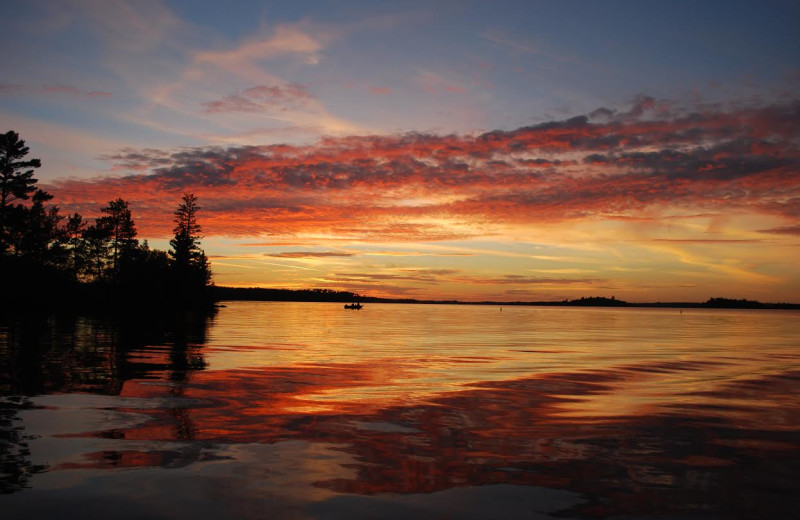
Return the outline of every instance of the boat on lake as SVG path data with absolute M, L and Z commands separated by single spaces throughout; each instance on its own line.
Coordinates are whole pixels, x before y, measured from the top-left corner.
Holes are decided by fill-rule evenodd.
M 363 306 L 362 304 L 358 303 L 354 303 L 350 304 L 345 304 L 344 307 L 346 309 L 355 309 L 357 310 L 362 308 Z

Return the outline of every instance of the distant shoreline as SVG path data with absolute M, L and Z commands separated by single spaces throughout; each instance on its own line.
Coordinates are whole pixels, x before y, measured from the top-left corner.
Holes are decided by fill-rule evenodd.
M 459 305 L 514 306 L 588 307 L 643 308 L 674 308 L 679 309 L 688 308 L 723 309 L 767 309 L 800 310 L 800 303 L 766 303 L 745 299 L 711 298 L 705 302 L 659 302 L 633 303 L 613 298 L 597 297 L 583 298 L 565 301 L 490 301 L 426 300 L 406 298 L 381 298 L 358 295 L 350 292 L 313 289 L 295 290 L 281 289 L 224 287 L 218 286 L 211 289 L 215 301 L 270 301 L 348 303 L 356 301 L 363 303 L 384 303 L 429 305 L 434 304 Z

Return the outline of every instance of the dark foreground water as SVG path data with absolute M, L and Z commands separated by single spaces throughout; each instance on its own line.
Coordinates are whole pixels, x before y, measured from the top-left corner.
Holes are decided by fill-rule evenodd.
M 339 304 L 231 302 L 212 317 L 144 318 L 110 321 L 87 318 L 0 318 L 0 518 L 21 518 L 310 518 L 333 519 L 402 518 L 798 518 L 800 507 L 800 312 L 784 311 L 526 308 L 456 306 L 370 305 L 359 311 L 345 310 Z

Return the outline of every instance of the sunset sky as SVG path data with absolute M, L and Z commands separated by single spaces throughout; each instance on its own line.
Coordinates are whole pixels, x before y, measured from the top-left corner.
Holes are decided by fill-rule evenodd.
M 157 248 L 168 248 L 172 212 L 185 192 L 199 196 L 206 254 L 210 255 L 216 285 L 344 289 L 371 296 L 546 301 L 599 295 L 634 301 L 702 301 L 715 296 L 800 302 L 800 3 L 793 1 L 566 1 L 560 2 L 364 1 L 28 0 L 21 2 L 1 0 L 3 65 L 0 81 L 0 131 L 16 130 L 43 164 L 36 174 L 62 210 L 94 218 L 107 201 L 121 196 L 130 202 L 139 234 Z

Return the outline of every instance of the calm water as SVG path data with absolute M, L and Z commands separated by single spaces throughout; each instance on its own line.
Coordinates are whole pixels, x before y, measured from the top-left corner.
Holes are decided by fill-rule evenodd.
M 360 311 L 344 310 L 340 304 L 231 302 L 214 316 L 110 321 L 87 318 L 0 319 L 0 511 L 5 518 L 448 518 L 784 518 L 800 517 L 800 312 L 782 311 L 523 308 L 467 306 L 368 305 Z

